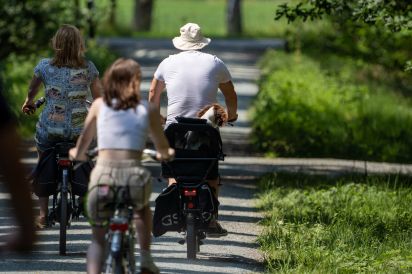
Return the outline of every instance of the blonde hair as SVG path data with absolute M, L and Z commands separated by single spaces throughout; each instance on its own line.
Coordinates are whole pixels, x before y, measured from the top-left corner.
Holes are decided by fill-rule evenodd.
M 123 109 L 134 108 L 140 103 L 140 92 L 141 72 L 140 65 L 136 61 L 129 59 L 119 58 L 107 69 L 104 75 L 103 80 L 104 93 L 103 98 L 106 104 L 116 110 Z M 136 86 L 130 86 L 136 80 Z
M 63 24 L 59 29 L 54 36 L 51 41 L 52 47 L 55 53 L 54 57 L 52 60 L 51 64 L 58 67 L 65 67 L 76 68 L 85 67 L 86 61 L 84 57 L 85 47 L 84 42 L 82 36 L 80 32 L 75 26 L 67 24 Z

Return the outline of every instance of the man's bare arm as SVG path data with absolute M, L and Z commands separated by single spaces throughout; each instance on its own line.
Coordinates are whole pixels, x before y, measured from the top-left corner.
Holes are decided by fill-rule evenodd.
M 232 81 L 228 81 L 228 82 L 219 84 L 219 88 L 222 92 L 225 98 L 225 101 L 228 113 L 228 119 L 229 121 L 233 121 L 237 120 L 237 95 L 234 88 Z
M 149 102 L 154 104 L 157 108 L 160 114 L 160 96 L 162 92 L 165 88 L 166 86 L 164 81 L 157 80 L 156 78 L 153 78 L 149 92 Z

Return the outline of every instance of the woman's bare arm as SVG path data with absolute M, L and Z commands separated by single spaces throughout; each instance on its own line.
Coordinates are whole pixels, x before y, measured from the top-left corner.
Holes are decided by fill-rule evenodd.
M 100 80 L 98 76 L 92 83 L 90 87 L 91 88 L 91 92 L 93 99 L 97 99 L 97 98 L 101 97 L 102 93 L 102 85 Z
M 42 84 L 42 79 L 35 76 L 33 76 L 30 82 L 29 87 L 28 95 L 27 96 L 24 103 L 23 104 L 21 109 L 22 111 L 23 112 L 27 114 L 32 114 L 33 113 L 34 101 L 35 96 L 38 94 L 40 88 L 41 82 Z
M 88 114 L 85 121 L 84 127 L 82 133 L 77 140 L 76 147 L 70 150 L 69 154 L 72 159 L 83 161 L 87 160 L 87 156 L 86 153 L 93 139 L 96 135 L 96 125 L 100 106 L 103 101 L 99 98 L 94 101 L 91 106 Z

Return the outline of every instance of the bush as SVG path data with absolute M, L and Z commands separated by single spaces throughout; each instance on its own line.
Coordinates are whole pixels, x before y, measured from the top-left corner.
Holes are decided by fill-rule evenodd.
M 412 161 L 412 130 L 409 126 L 412 122 L 412 105 L 407 99 L 365 83 L 356 79 L 359 69 L 352 63 L 334 70 L 329 67 L 323 67 L 317 62 L 303 55 L 290 55 L 283 53 L 270 51 L 266 54 L 261 63 L 263 76 L 260 82 L 260 91 L 254 103 L 252 112 L 253 130 L 253 141 L 260 150 L 265 151 L 270 155 L 316 157 L 332 157 L 405 162 Z M 322 61 L 322 66 L 328 63 Z

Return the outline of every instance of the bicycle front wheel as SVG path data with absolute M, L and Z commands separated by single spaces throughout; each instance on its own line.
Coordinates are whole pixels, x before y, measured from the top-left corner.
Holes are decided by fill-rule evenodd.
M 104 274 L 125 274 L 124 267 L 123 267 L 121 258 L 114 258 L 110 253 L 106 261 Z

